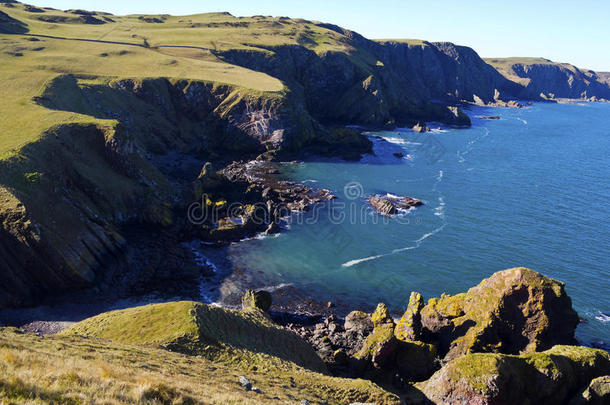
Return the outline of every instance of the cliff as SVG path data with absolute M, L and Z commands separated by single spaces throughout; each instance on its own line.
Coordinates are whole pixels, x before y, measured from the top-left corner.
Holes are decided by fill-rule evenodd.
M 568 93 L 546 89 L 546 78 L 508 80 L 467 46 L 411 40 L 369 40 L 356 33 L 330 24 L 282 17 L 235 17 L 224 12 L 184 16 L 116 16 L 98 12 L 39 8 L 16 2 L 0 2 L 0 87 L 2 91 L 0 131 L 0 307 L 32 305 L 61 293 L 90 287 L 92 292 L 138 293 L 160 284 L 174 292 L 194 289 L 192 280 L 202 274 L 191 252 L 181 244 L 195 237 L 208 240 L 237 239 L 260 229 L 248 223 L 240 228 L 229 221 L 193 225 L 187 219 L 188 206 L 205 194 L 213 196 L 215 206 L 225 207 L 236 201 L 243 203 L 239 216 L 248 219 L 254 202 L 268 202 L 267 216 L 276 215 L 276 200 L 289 200 L 292 208 L 306 209 L 308 203 L 333 198 L 328 189 L 320 193 L 292 185 L 250 181 L 242 166 L 230 166 L 233 161 L 274 160 L 319 155 L 356 159 L 372 150 L 370 141 L 344 125 L 353 124 L 375 128 L 413 125 L 422 121 L 439 121 L 449 125 L 468 126 L 471 122 L 458 105 L 463 102 L 485 104 L 507 101 L 515 97 L 539 98 L 538 93 L 580 97 L 604 88 L 595 84 L 591 71 L 577 73 Z M 566 77 L 557 77 L 559 87 Z
M 584 70 L 567 63 L 557 63 L 543 58 L 494 58 L 485 60 L 508 79 L 520 84 L 521 88 L 516 94 L 519 98 L 536 100 L 541 99 L 550 100 L 562 98 L 592 100 L 610 100 L 610 87 L 606 77 L 603 73 L 599 74 L 591 70 Z

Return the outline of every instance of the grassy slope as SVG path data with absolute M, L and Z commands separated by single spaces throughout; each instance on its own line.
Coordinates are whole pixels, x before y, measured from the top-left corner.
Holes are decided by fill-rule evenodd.
M 278 328 L 259 313 L 230 311 L 190 302 L 179 302 L 135 308 L 107 313 L 82 322 L 59 335 L 40 338 L 30 334 L 22 334 L 11 328 L 0 329 L 0 394 L 18 403 L 34 399 L 38 402 L 82 403 L 91 401 L 109 403 L 194 403 L 245 404 L 297 402 L 304 400 L 340 404 L 358 401 L 385 404 L 398 403 L 398 398 L 367 381 L 335 378 L 299 366 L 292 362 L 268 353 L 303 350 L 307 344 L 288 332 Z M 237 384 L 240 375 L 246 375 L 263 393 L 247 392 Z M 246 349 L 256 347 L 257 353 Z
M 77 23 L 50 23 L 39 20 L 74 19 L 79 15 L 59 11 L 29 12 L 19 3 L 12 7 L 0 2 L 0 10 L 15 19 L 27 23 L 28 34 L 36 36 L 0 34 L 0 103 L 1 118 L 0 123 L 0 158 L 14 153 L 22 146 L 39 138 L 44 130 L 54 125 L 71 122 L 109 124 L 88 116 L 46 109 L 34 103 L 31 98 L 39 95 L 53 78 L 62 73 L 69 73 L 86 76 L 99 82 L 118 77 L 140 78 L 155 77 L 182 78 L 226 83 L 257 90 L 276 92 L 283 89 L 282 83 L 271 76 L 226 63 L 217 58 L 207 48 L 231 49 L 249 47 L 246 42 L 265 46 L 296 42 L 304 36 L 298 31 L 309 25 L 292 22 L 280 23 L 278 19 L 238 19 L 226 14 L 206 14 L 184 17 L 168 17 L 164 23 L 147 23 L 134 16 L 120 17 L 112 16 L 113 22 L 97 25 Z M 337 43 L 324 36 L 331 31 L 311 25 L 308 36 L 319 40 L 308 43 L 319 51 L 338 50 Z M 133 45 L 78 41 L 78 39 L 125 42 Z M 190 48 L 153 48 L 162 44 L 196 47 Z M 236 22 L 249 24 L 247 27 L 235 26 Z M 143 47 L 145 40 L 152 48 Z M 51 36 L 64 39 L 47 38 L 40 35 Z

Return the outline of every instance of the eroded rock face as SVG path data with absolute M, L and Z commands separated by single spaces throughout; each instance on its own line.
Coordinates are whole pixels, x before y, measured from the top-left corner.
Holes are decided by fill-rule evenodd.
M 469 354 L 452 360 L 425 382 L 416 385 L 425 398 L 407 400 L 408 404 L 432 403 L 437 404 L 520 404 L 559 404 L 567 402 L 581 387 L 586 386 L 595 378 L 606 375 L 610 369 L 610 355 L 604 351 L 590 348 L 558 345 L 544 352 L 516 356 L 488 353 Z
M 425 341 L 437 343 L 441 354 L 448 360 L 472 352 L 494 352 L 512 354 L 526 353 L 545 350 L 556 344 L 575 344 L 574 331 L 579 321 L 577 313 L 572 309 L 571 301 L 564 290 L 564 284 L 526 268 L 516 268 L 498 272 L 467 292 L 453 296 L 444 295 L 439 298 L 432 298 L 421 312 L 422 331 Z

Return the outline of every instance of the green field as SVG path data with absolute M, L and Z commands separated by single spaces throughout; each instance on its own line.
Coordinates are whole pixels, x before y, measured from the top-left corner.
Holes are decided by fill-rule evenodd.
M 78 11 L 63 11 L 31 7 L 18 3 L 0 3 L 0 37 L 0 112 L 0 158 L 15 154 L 23 145 L 39 138 L 45 129 L 64 123 L 101 123 L 96 119 L 88 116 L 47 109 L 35 103 L 32 98 L 40 95 L 51 80 L 61 74 L 73 74 L 93 82 L 106 82 L 115 78 L 154 78 L 159 77 L 187 79 L 224 83 L 264 92 L 278 92 L 284 89 L 283 83 L 274 77 L 228 63 L 215 56 L 214 51 L 244 49 L 265 53 L 269 53 L 268 47 L 287 44 L 302 45 L 316 52 L 338 51 L 353 52 L 351 48 L 343 42 L 341 34 L 308 21 L 266 17 L 236 18 L 227 13 L 210 13 L 178 17 L 162 15 L 158 16 L 117 16 L 100 13 L 88 14 Z

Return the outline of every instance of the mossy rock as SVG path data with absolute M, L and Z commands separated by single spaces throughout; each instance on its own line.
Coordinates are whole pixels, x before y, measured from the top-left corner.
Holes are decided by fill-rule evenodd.
M 577 313 L 573 310 L 571 301 L 565 292 L 563 283 L 544 276 L 528 268 L 514 268 L 495 273 L 467 292 L 453 296 L 443 295 L 439 298 L 430 299 L 428 303 L 421 311 L 422 332 L 427 342 L 438 342 L 441 355 L 448 359 L 452 359 L 468 353 L 481 352 L 496 352 L 508 354 L 528 353 L 547 349 L 557 344 L 575 344 L 574 333 L 579 320 Z
M 393 320 L 390 314 L 388 307 L 383 303 L 379 303 L 376 309 L 371 317 L 374 327 L 386 324 L 393 324 Z
M 610 370 L 610 354 L 601 350 L 575 346 L 556 346 L 544 352 L 527 354 L 518 356 L 493 353 L 478 353 L 466 355 L 452 360 L 425 382 L 416 385 L 431 402 L 436 403 L 527 404 L 564 403 L 590 381 L 599 376 L 607 375 Z
M 373 332 L 366 338 L 361 349 L 356 353 L 355 358 L 360 360 L 365 363 L 371 363 L 373 367 L 380 369 L 384 369 L 394 364 L 396 350 L 399 342 L 394 335 L 394 324 L 385 323 L 375 327 Z
M 418 340 L 421 335 L 421 311 L 424 306 L 424 301 L 422 295 L 412 291 L 407 309 L 396 326 L 395 331 L 396 337 L 400 340 L 409 341 Z
M 244 309 L 253 308 L 257 308 L 263 311 L 268 311 L 271 306 L 272 302 L 272 297 L 270 293 L 266 291 L 262 290 L 247 290 L 242 299 L 242 306 Z
M 421 381 L 428 378 L 438 369 L 437 356 L 437 349 L 434 345 L 418 341 L 400 341 L 397 351 L 396 358 L 396 366 L 401 376 L 411 381 Z

